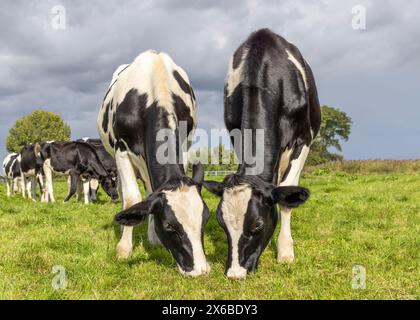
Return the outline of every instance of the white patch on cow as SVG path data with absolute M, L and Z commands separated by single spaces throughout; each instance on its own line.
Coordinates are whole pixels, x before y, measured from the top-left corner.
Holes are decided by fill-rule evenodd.
M 278 262 L 285 262 L 290 263 L 294 261 L 294 256 L 293 241 L 291 233 L 291 214 L 292 210 L 289 208 L 280 208 L 281 226 L 277 244 L 278 250 L 277 254 L 277 258 Z M 300 175 L 309 152 L 309 146 L 304 145 L 297 159 L 292 160 L 290 164 L 290 169 L 285 180 L 279 184 L 281 186 L 297 186 L 299 182 Z
M 288 56 L 288 58 L 296 67 L 301 74 L 304 82 L 305 89 L 307 90 L 308 88 L 307 78 L 306 73 L 304 68 L 298 60 L 286 49 L 286 52 Z
M 281 155 L 280 159 L 280 163 L 278 169 L 278 185 L 280 182 L 282 177 L 287 169 L 288 166 L 290 161 L 290 158 L 293 152 L 293 149 L 286 148 Z
M 89 180 L 87 180 L 82 182 L 83 186 L 84 200 L 84 204 L 86 205 L 90 203 L 90 197 L 89 199 L 90 191 L 90 184 Z
M 309 147 L 305 145 L 304 145 L 297 159 L 292 160 L 290 164 L 291 167 L 287 175 L 286 179 L 282 182 L 279 184 L 282 186 L 293 186 L 298 185 L 299 180 L 300 176 L 302 170 L 309 152 Z
M 240 279 L 246 277 L 247 270 L 240 265 L 239 260 L 239 240 L 243 232 L 245 216 L 251 196 L 252 190 L 248 184 L 245 184 L 226 189 L 223 194 L 222 211 L 222 217 L 231 239 L 232 247 L 232 258 L 231 256 L 232 263 L 228 270 L 227 275 L 230 279 Z
M 99 181 L 96 179 L 92 178 L 91 180 L 90 178 L 90 188 L 96 190 L 98 189 L 99 185 Z
M 181 272 L 191 276 L 197 276 L 208 273 L 210 269 L 205 256 L 201 239 L 201 233 L 203 214 L 202 216 L 203 208 L 203 202 L 195 186 L 190 186 L 182 185 L 174 191 L 164 191 L 168 204 L 174 213 L 176 218 L 183 228 L 192 246 L 194 265 L 193 271 L 187 272 Z
M 53 193 L 52 174 L 53 172 L 50 159 L 46 159 L 43 164 L 43 168 L 46 180 L 45 191 L 44 201 L 49 202 L 47 201 L 54 202 L 55 202 L 54 194 Z
M 233 67 L 233 55 L 230 60 L 228 71 L 226 79 L 227 89 L 227 96 L 229 96 L 234 92 L 235 88 L 239 85 L 242 80 L 243 76 L 243 69 L 245 62 L 245 58 L 249 50 L 245 49 L 244 48 L 243 52 L 239 66 L 235 69 Z

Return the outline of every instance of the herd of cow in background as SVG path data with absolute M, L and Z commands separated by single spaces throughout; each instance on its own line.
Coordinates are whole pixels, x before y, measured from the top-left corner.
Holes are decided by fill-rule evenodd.
M 84 138 L 79 140 L 70 142 L 58 142 L 52 141 L 28 144 L 23 147 L 19 153 L 8 154 L 3 161 L 3 170 L 6 181 L 7 197 L 20 191 L 23 197 L 36 200 L 36 188 L 39 184 L 41 202 L 55 202 L 52 179 L 52 174 L 68 176 L 68 194 L 64 201 L 66 202 L 77 193 L 77 198 L 81 201 L 83 193 L 85 205 L 97 200 L 97 193 L 100 184 L 113 201 L 118 200 L 117 179 L 117 171 L 115 161 L 106 151 L 99 139 Z
M 98 115 L 98 129 L 101 140 L 87 139 L 71 142 L 44 142 L 26 145 L 20 153 L 8 155 L 3 164 L 7 181 L 8 196 L 20 188 L 23 195 L 35 200 L 37 183 L 41 191 L 41 202 L 55 201 L 52 181 L 53 173 L 68 175 L 69 192 L 64 201 L 68 201 L 76 192 L 80 200 L 83 193 L 85 204 L 95 200 L 99 184 L 114 201 L 121 197 L 123 211 L 116 215 L 115 221 L 122 226 L 121 238 L 117 245 L 117 257 L 124 260 L 132 254 L 134 226 L 148 219 L 148 240 L 155 245 L 161 244 L 169 250 L 182 274 L 192 276 L 207 274 L 210 270 L 204 250 L 204 228 L 209 218 L 209 210 L 201 194 L 203 186 L 221 199 L 216 212 L 218 222 L 226 234 L 228 253 L 225 272 L 229 279 L 241 279 L 257 268 L 260 256 L 273 236 L 278 220 L 279 205 L 281 225 L 278 240 L 278 261 L 291 263 L 294 259 L 293 240 L 291 234 L 291 210 L 305 202 L 309 196 L 309 190 L 298 186 L 299 178 L 311 144 L 319 131 L 321 116 L 315 81 L 311 69 L 296 47 L 268 29 L 262 29 L 253 33 L 235 52 L 230 61 L 224 89 L 224 117 L 227 130 L 265 129 L 264 142 L 252 135 L 252 144 L 263 143 L 264 168 L 262 173 L 252 173 L 252 164 L 240 163 L 237 172 L 226 176 L 222 182 L 204 180 L 203 166 L 199 163 L 193 164 L 192 177 L 187 176 L 187 156 L 177 146 L 189 144 L 186 138 L 182 142 L 178 134 L 180 121 L 187 122 L 187 134 L 193 134 L 197 124 L 197 116 L 195 96 L 187 75 L 167 54 L 150 50 L 142 53 L 130 64 L 121 65 L 114 73 Z M 172 133 L 176 143 L 172 147 L 177 163 L 161 163 L 157 158 L 158 149 L 166 142 L 158 138 L 159 130 L 166 130 Z M 136 181 L 140 177 L 149 196 L 143 200 Z M 236 153 L 244 152 L 243 139 L 238 142 L 232 139 Z

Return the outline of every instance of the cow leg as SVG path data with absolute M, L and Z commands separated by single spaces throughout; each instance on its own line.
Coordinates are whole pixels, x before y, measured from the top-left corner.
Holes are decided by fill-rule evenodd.
M 31 177 L 27 177 L 29 178 L 26 178 L 26 190 L 28 198 L 28 199 L 32 199 L 32 181 Z
M 24 175 L 22 174 L 21 173 L 21 178 L 20 185 L 23 199 L 24 198 L 26 198 L 25 190 L 26 188 L 26 180 Z
M 76 193 L 77 189 L 77 183 L 79 176 L 77 173 L 70 173 L 69 177 L 68 178 L 68 183 L 69 189 L 68 194 L 64 201 L 65 202 L 66 202 Z
M 44 189 L 43 178 L 42 174 L 39 173 L 37 176 L 37 180 L 39 185 L 40 191 L 40 197 L 42 203 L 44 200 Z
M 12 188 L 12 192 L 14 187 L 13 181 L 9 180 L 10 179 L 6 177 L 6 181 L 7 193 L 7 197 L 10 197 L 11 195 L 11 190 Z
M 117 150 L 115 154 L 115 158 L 117 166 L 118 171 L 118 175 L 121 182 L 122 199 L 123 209 L 127 209 L 137 203 L 141 202 L 142 198 L 137 184 L 135 172 L 127 151 L 123 151 Z M 117 258 L 127 258 L 131 255 L 132 249 L 132 240 L 133 226 L 124 226 L 122 232 L 122 236 L 116 248 L 117 252 Z
M 90 190 L 90 194 L 91 202 L 96 202 L 97 200 L 97 192 L 99 185 L 99 181 L 97 179 L 92 178 L 89 182 Z
M 36 192 L 37 180 L 36 176 L 32 176 L 34 177 L 31 177 L 32 196 L 32 200 L 36 201 Z
M 55 200 L 53 192 L 52 173 L 52 170 L 48 164 L 46 163 L 48 160 L 44 162 L 43 168 L 45 176 L 46 182 L 45 193 L 46 193 L 45 197 L 45 201 L 48 202 L 55 202 Z
M 78 180 L 77 185 L 77 200 L 78 202 L 81 201 L 83 190 L 83 181 L 82 183 L 81 176 Z
M 277 244 L 278 248 L 277 259 L 278 262 L 283 262 L 292 263 L 294 260 L 294 254 L 293 241 L 291 233 L 291 216 L 292 208 L 281 208 L 280 212 L 281 218 L 281 226 Z M 297 186 L 299 182 L 300 175 L 307 157 L 310 148 L 304 145 L 301 150 L 297 158 L 291 161 L 290 165 L 290 169 L 285 180 L 280 183 L 281 186 Z
M 84 199 L 84 204 L 86 205 L 90 204 L 90 186 L 89 179 L 86 179 L 82 178 L 83 189 Z

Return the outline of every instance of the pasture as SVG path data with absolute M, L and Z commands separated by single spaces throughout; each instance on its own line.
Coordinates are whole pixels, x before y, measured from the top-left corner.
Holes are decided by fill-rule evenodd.
M 352 173 L 319 169 L 304 173 L 300 184 L 311 188 L 312 196 L 307 203 L 293 212 L 292 225 L 296 259 L 293 265 L 277 264 L 276 259 L 276 237 L 271 242 L 261 258 L 258 272 L 241 281 L 230 281 L 223 274 L 227 250 L 225 234 L 216 221 L 215 214 L 218 199 L 203 189 L 204 197 L 211 211 L 211 218 L 205 229 L 205 248 L 212 270 L 209 275 L 197 278 L 185 278 L 178 272 L 172 256 L 162 247 L 152 247 L 148 244 L 145 224 L 136 228 L 133 256 L 125 261 L 115 260 L 115 247 L 119 237 L 119 228 L 113 222 L 113 217 L 120 209 L 120 203 L 112 204 L 102 190 L 99 204 L 86 206 L 73 199 L 63 205 L 67 187 L 65 180 L 55 181 L 56 204 L 35 203 L 17 196 L 7 199 L 4 184 L 0 184 L 0 299 L 419 299 L 419 261 L 420 175 L 416 173 Z M 53 276 L 52 269 L 57 264 L 66 269 L 67 289 L 57 290 L 52 287 Z M 362 265 L 366 270 L 366 289 L 352 289 L 353 265 Z

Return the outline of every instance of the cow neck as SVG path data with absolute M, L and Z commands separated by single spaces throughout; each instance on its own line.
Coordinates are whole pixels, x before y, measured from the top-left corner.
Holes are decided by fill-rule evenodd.
M 263 107 L 258 107 L 259 104 L 254 102 L 253 108 L 245 106 L 242 116 L 241 134 L 242 136 L 242 147 L 240 152 L 242 153 L 242 160 L 238 168 L 237 173 L 242 174 L 255 175 L 268 183 L 276 183 L 278 174 L 277 169 L 279 164 L 280 148 L 280 140 L 276 135 L 279 129 L 275 128 L 277 122 L 273 120 L 273 115 L 264 111 Z M 262 159 L 263 169 L 259 173 L 253 174 L 255 165 L 251 163 L 246 163 L 244 156 L 245 146 L 245 142 L 249 147 L 250 145 L 249 141 L 244 141 L 245 133 L 245 129 L 252 129 L 252 156 L 256 158 L 256 145 L 261 146 L 261 141 L 257 141 L 256 129 L 264 129 L 263 160 Z M 258 117 L 254 116 L 258 113 Z
M 176 163 L 160 163 L 157 158 L 159 147 L 167 143 L 164 141 L 157 141 L 156 136 L 156 129 L 151 130 L 148 127 L 146 136 L 147 136 L 145 143 L 146 144 L 145 148 L 146 158 L 147 167 L 151 184 L 153 190 L 156 190 L 162 186 L 166 182 L 170 180 L 182 178 L 185 174 L 184 168 L 182 164 L 182 152 L 180 156 L 178 149 L 179 141 L 178 134 L 178 129 L 173 132 L 176 143 L 173 147 L 168 150 L 169 154 L 176 154 Z

